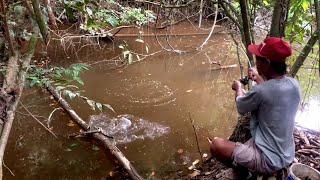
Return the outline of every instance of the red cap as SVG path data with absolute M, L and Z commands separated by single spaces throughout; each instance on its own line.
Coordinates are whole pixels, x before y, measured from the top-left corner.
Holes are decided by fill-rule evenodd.
M 267 37 L 264 41 L 264 42 L 258 45 L 252 44 L 248 46 L 248 48 L 249 52 L 255 55 L 266 58 L 271 61 L 280 62 L 284 62 L 286 58 L 290 56 L 292 54 L 292 50 L 290 44 L 286 42 L 281 38 L 275 37 Z

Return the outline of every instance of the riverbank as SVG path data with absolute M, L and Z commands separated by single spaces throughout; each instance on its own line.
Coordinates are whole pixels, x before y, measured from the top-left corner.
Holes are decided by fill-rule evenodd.
M 300 127 L 301 126 L 296 126 L 294 132 L 295 150 L 296 148 L 294 163 L 302 163 L 312 167 L 320 172 L 320 132 Z M 247 172 L 242 169 L 233 169 L 231 165 L 225 164 L 220 162 L 214 158 L 206 161 L 198 167 L 194 169 L 187 175 L 181 178 L 184 179 L 216 179 L 220 180 L 229 179 L 242 179 L 248 176 Z M 283 178 L 287 176 L 286 172 L 282 170 L 281 174 L 277 174 Z M 256 179 L 256 176 L 251 178 Z

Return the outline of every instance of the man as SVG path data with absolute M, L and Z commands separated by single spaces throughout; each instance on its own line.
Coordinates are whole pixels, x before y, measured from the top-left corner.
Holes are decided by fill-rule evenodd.
M 266 174 L 270 174 L 287 166 L 293 161 L 295 153 L 295 148 L 293 134 L 295 116 L 297 111 L 300 100 L 300 92 L 298 83 L 295 79 L 285 76 L 286 72 L 286 67 L 285 60 L 292 54 L 291 46 L 281 38 L 269 37 L 264 40 L 264 43 L 257 45 L 251 44 L 248 48 L 249 52 L 256 56 L 256 65 L 257 71 L 254 69 L 249 69 L 248 74 L 249 78 L 258 83 L 246 94 L 240 81 L 234 81 L 232 88 L 235 91 L 237 108 L 240 114 L 251 112 L 252 116 L 250 123 L 250 129 L 252 138 L 244 144 L 233 142 L 219 138 L 214 138 L 210 146 L 212 155 L 222 160 L 228 161 L 245 167 L 252 171 Z

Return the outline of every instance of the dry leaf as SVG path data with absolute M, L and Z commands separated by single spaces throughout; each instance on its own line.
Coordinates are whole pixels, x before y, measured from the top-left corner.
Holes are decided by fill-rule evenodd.
M 194 166 L 200 162 L 200 161 L 201 160 L 197 159 L 191 164 Z
M 204 158 L 207 158 L 208 156 L 209 155 L 205 153 L 201 156 Z
M 200 171 L 199 170 L 195 170 L 193 173 L 189 174 L 189 178 L 190 176 L 192 178 L 197 176 L 200 175 Z
M 177 152 L 179 153 L 177 154 L 181 154 L 185 151 L 181 148 L 180 149 L 179 148 Z
M 186 91 L 188 93 L 193 91 L 191 89 Z
M 70 120 L 67 124 L 67 126 L 72 127 L 76 125 L 71 121 Z
M 192 170 L 196 168 L 194 165 L 192 165 L 187 168 L 190 170 Z

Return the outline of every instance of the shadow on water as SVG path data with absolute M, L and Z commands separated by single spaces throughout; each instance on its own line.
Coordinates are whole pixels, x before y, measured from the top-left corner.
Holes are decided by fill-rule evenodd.
M 123 143 L 118 146 L 144 177 L 148 177 L 153 171 L 158 179 L 180 169 L 185 170 L 195 159 L 199 158 L 192 125 L 188 117 L 190 113 L 197 131 L 200 147 L 204 153 L 208 153 L 208 145 L 206 137 L 211 136 L 227 137 L 231 134 L 237 115 L 234 104 L 234 95 L 230 87 L 231 81 L 239 77 L 239 67 L 220 70 L 211 70 L 218 66 L 210 62 L 217 61 L 224 65 L 237 64 L 235 50 L 229 37 L 225 34 L 215 34 L 202 51 L 195 51 L 185 54 L 179 54 L 168 52 L 162 52 L 147 58 L 143 61 L 118 69 L 110 69 L 109 61 L 101 60 L 110 59 L 120 54 L 118 45 L 126 41 L 129 47 L 137 52 L 145 53 L 145 45 L 130 39 L 122 39 L 110 44 L 101 50 L 95 47 L 87 47 L 78 52 L 77 57 L 73 54 L 67 57 L 59 44 L 53 44 L 47 51 L 53 64 L 66 66 L 75 63 L 83 62 L 90 63 L 101 61 L 102 62 L 93 64 L 91 70 L 83 74 L 85 85 L 81 88 L 86 96 L 99 102 L 111 104 L 117 113 L 113 115 L 130 114 L 170 128 L 169 132 L 159 137 L 144 139 L 138 139 L 130 143 Z M 79 128 L 71 122 L 68 116 L 60 110 L 55 112 L 52 118 L 52 130 L 58 135 L 57 140 L 32 119 L 23 109 L 19 107 L 5 156 L 5 162 L 15 175 L 13 178 L 5 169 L 5 179 L 100 179 L 109 176 L 110 170 L 117 174 L 116 166 L 104 152 L 102 147 L 92 144 L 92 140 L 79 138 L 69 139 L 68 134 L 79 132 Z M 44 124 L 49 115 L 57 105 L 46 92 L 36 89 L 26 89 L 22 101 Z M 187 48 L 201 44 L 205 37 L 189 36 L 185 37 L 171 37 L 172 46 L 178 48 Z M 93 112 L 83 101 L 73 100 L 71 104 L 81 117 L 88 120 L 90 115 L 99 114 L 98 110 Z M 161 49 L 153 38 L 144 38 L 145 42 L 148 46 L 151 53 Z

